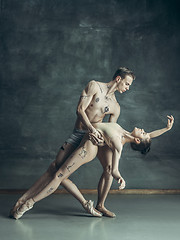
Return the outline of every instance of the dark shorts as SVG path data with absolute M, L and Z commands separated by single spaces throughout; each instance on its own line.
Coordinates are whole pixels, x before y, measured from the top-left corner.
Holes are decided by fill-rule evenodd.
M 70 136 L 66 141 L 67 143 L 71 144 L 76 147 L 78 147 L 80 143 L 84 136 L 88 131 L 84 130 L 74 129 L 72 134 Z

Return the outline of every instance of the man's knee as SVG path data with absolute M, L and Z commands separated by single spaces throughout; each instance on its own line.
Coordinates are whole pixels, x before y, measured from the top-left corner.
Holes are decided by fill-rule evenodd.
M 108 164 L 104 169 L 104 174 L 108 176 L 111 175 L 112 175 L 112 165 Z
M 56 164 L 55 161 L 51 163 L 47 171 L 49 175 L 50 174 L 51 176 L 55 176 L 54 175 L 57 170 Z
M 66 142 L 59 148 L 63 151 L 65 151 L 67 146 L 67 142 Z

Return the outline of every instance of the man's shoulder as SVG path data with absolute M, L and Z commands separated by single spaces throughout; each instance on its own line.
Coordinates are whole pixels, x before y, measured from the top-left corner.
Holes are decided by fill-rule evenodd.
M 98 83 L 99 85 L 98 81 L 94 80 L 90 80 L 87 85 L 88 89 L 95 90 L 98 88 Z
M 93 94 L 93 95 L 97 93 L 98 91 L 98 82 L 94 80 L 90 80 L 87 84 L 83 91 L 84 91 L 89 94 Z

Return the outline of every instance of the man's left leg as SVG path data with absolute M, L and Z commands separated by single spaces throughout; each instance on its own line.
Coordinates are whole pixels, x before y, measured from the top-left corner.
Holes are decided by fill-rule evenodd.
M 99 211 L 105 216 L 110 217 L 115 217 L 116 215 L 112 212 L 105 208 L 104 204 L 107 197 L 109 191 L 111 187 L 113 179 L 111 172 L 112 172 L 112 153 L 111 149 L 107 146 L 103 146 L 105 147 L 99 147 L 98 154 L 97 156 L 101 163 L 103 167 L 103 171 L 104 170 L 99 182 L 98 187 L 98 200 L 96 208 Z

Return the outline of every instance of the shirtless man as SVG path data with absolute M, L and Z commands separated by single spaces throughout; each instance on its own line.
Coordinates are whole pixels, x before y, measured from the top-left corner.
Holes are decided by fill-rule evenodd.
M 103 140 L 99 132 L 94 128 L 92 124 L 102 122 L 106 114 L 110 115 L 109 122 L 116 122 L 120 114 L 120 107 L 115 96 L 115 91 L 122 93 L 129 89 L 135 77 L 132 71 L 126 68 L 119 68 L 115 73 L 112 80 L 108 83 L 104 83 L 92 80 L 82 92 L 77 109 L 77 118 L 73 134 L 67 140 L 60 149 L 54 162 L 50 165 L 48 169 L 28 191 L 19 199 L 10 213 L 10 216 L 14 216 L 17 212 L 21 205 L 25 203 L 27 199 L 31 198 L 41 191 L 52 179 L 57 171 L 64 162 L 79 145 L 84 135 L 89 131 L 94 142 L 98 144 L 102 142 Z M 98 149 L 98 157 L 102 165 L 104 170 L 98 185 L 98 199 L 96 207 L 98 211 L 92 211 L 91 214 L 96 216 L 96 212 L 100 211 L 104 216 L 115 217 L 115 214 L 105 208 L 104 203 L 111 186 L 113 178 L 111 174 L 112 162 L 112 150 L 107 146 L 105 146 Z M 87 202 L 82 195 L 74 183 L 68 179 L 64 179 L 60 184 L 78 200 L 86 210 Z M 87 155 L 86 150 L 82 151 L 82 155 Z

